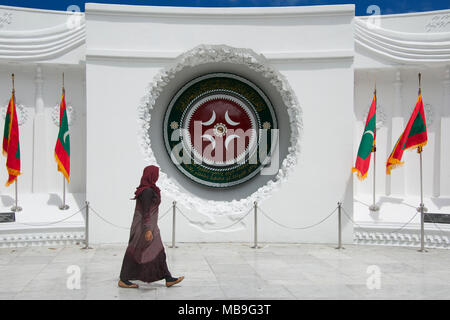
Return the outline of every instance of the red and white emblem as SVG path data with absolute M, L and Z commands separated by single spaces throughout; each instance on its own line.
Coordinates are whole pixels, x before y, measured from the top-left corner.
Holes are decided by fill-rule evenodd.
M 164 119 L 164 140 L 167 151 L 171 159 L 180 171 L 191 180 L 207 186 L 224 188 L 234 186 L 247 181 L 259 173 L 268 162 L 276 144 L 275 136 L 277 128 L 276 116 L 270 101 L 263 91 L 250 81 L 240 76 L 228 73 L 210 73 L 191 80 L 178 90 L 169 103 Z
M 212 94 L 202 98 L 195 103 L 188 111 L 184 118 L 182 125 L 183 131 L 183 145 L 185 150 L 193 154 L 197 161 L 220 167 L 238 163 L 243 163 L 245 159 L 252 155 L 257 146 L 257 137 L 259 125 L 257 117 L 244 100 L 234 95 L 223 93 L 218 94 Z

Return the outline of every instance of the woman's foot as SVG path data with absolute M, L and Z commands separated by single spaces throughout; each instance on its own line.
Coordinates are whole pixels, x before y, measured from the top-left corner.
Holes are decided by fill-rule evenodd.
M 184 276 L 183 276 L 176 278 L 170 277 L 166 278 L 166 287 L 170 287 L 176 284 L 181 282 L 184 278 Z
M 124 288 L 139 288 L 139 286 L 138 285 L 131 282 L 127 280 L 119 280 L 118 285 L 119 287 Z

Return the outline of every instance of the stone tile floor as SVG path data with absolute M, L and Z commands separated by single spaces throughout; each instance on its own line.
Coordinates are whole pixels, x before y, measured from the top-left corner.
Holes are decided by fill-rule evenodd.
M 138 290 L 117 288 L 117 282 L 125 245 L 108 245 L 96 246 L 91 250 L 82 250 L 79 246 L 56 247 L 35 247 L 0 249 L 0 299 L 231 299 L 450 299 L 450 250 L 431 249 L 426 253 L 418 253 L 415 248 L 348 245 L 345 250 L 336 251 L 332 245 L 310 245 L 268 244 L 257 250 L 251 249 L 248 244 L 197 244 L 181 243 L 177 249 L 166 249 L 170 271 L 175 275 L 185 275 L 186 279 L 178 286 L 166 288 L 163 281 L 150 284 L 138 283 L 142 286 Z M 369 266 L 379 271 L 381 288 L 369 289 L 366 283 L 377 276 Z M 80 289 L 70 290 L 68 286 L 73 285 L 78 273 Z

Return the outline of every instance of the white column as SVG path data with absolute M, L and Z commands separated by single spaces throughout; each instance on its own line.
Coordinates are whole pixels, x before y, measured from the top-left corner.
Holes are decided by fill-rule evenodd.
M 392 112 L 391 125 L 391 144 L 387 152 L 389 156 L 398 139 L 402 133 L 404 129 L 404 121 L 402 92 L 402 88 L 403 84 L 401 80 L 401 74 L 399 70 L 397 70 L 395 75 L 395 79 L 393 84 L 394 90 L 394 103 Z M 387 176 L 386 183 L 386 195 L 403 195 L 405 192 L 405 179 L 404 170 L 392 170 L 391 175 Z
M 436 121 L 440 121 L 441 127 L 441 143 L 440 180 L 440 195 L 445 196 L 450 196 L 450 146 L 449 142 L 450 136 L 450 66 L 446 66 L 443 84 L 443 104 L 441 110 L 441 118 Z
M 48 180 L 46 165 L 46 147 L 47 141 L 45 123 L 44 103 L 43 94 L 43 81 L 42 69 L 40 65 L 36 66 L 35 89 L 35 115 L 33 121 L 33 168 L 32 191 L 34 193 L 47 192 L 47 178 Z

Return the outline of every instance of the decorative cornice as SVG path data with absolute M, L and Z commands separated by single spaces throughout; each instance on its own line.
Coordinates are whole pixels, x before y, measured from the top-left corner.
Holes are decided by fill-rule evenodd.
M 54 27 L 35 30 L 16 31 L 0 30 L 0 60 L 15 61 L 40 61 L 58 57 L 84 44 L 86 39 L 85 19 L 83 14 L 72 13 L 67 19 L 66 23 Z
M 165 52 L 157 51 L 120 50 L 101 49 L 88 49 L 86 55 L 86 59 L 99 60 L 123 60 L 140 62 L 141 61 L 169 61 L 174 60 L 182 54 L 184 53 L 180 51 L 169 51 Z M 345 60 L 354 60 L 354 51 L 350 50 L 319 50 L 315 51 L 287 52 L 260 52 L 267 60 L 272 62 L 307 61 Z
M 418 12 L 403 13 L 391 14 L 383 14 L 382 17 L 385 18 L 389 18 L 408 17 L 417 17 L 434 15 L 441 14 L 445 14 L 450 13 L 450 9 L 445 9 L 447 10 L 437 10 Z
M 364 18 L 355 18 L 354 26 L 355 30 L 354 36 L 356 44 L 364 48 L 374 54 L 398 63 L 417 63 L 440 62 L 450 62 L 450 32 L 428 33 L 410 33 L 395 31 L 373 26 Z
M 355 8 L 354 4 L 338 5 L 314 6 L 267 7 L 213 8 L 185 7 L 151 6 L 119 5 L 91 3 L 87 3 L 85 6 L 86 15 L 113 15 L 136 16 L 176 17 L 190 17 L 203 18 L 226 19 L 257 18 L 280 17 L 280 18 L 306 16 L 354 16 Z
M 19 12 L 40 13 L 50 14 L 59 15 L 57 16 L 65 15 L 69 16 L 73 14 L 73 12 L 71 11 L 66 11 L 54 10 L 44 9 L 30 8 L 24 7 L 10 6 L 0 5 L 0 10 L 3 10 Z M 79 13 L 80 15 L 84 15 L 84 13 Z
M 160 172 L 160 188 L 170 194 L 184 205 L 206 214 L 224 214 L 245 212 L 253 206 L 254 201 L 260 201 L 268 197 L 288 176 L 296 164 L 300 150 L 300 137 L 302 129 L 301 109 L 297 99 L 286 78 L 273 68 L 263 56 L 257 54 L 250 49 L 236 48 L 223 45 L 200 45 L 178 57 L 173 65 L 159 72 L 154 78 L 154 82 L 149 85 L 138 109 L 140 132 L 140 144 L 147 161 L 153 164 L 158 164 L 152 149 L 149 131 L 152 112 L 158 98 L 165 88 L 177 74 L 183 69 L 209 63 L 231 63 L 241 65 L 256 72 L 262 77 L 268 79 L 281 96 L 289 116 L 291 133 L 290 145 L 286 158 L 282 161 L 280 169 L 275 178 L 246 198 L 232 201 L 216 201 L 206 200 L 182 191 L 178 185 L 168 177 L 166 173 Z
M 359 225 L 354 227 L 354 244 L 372 245 L 399 246 L 420 247 L 420 231 L 419 226 L 403 229 L 398 232 L 398 225 L 382 226 Z M 431 227 L 427 227 L 425 233 L 425 246 L 429 248 L 439 248 L 450 249 L 450 231 L 443 228 Z
M 4 233 L 0 234 L 0 248 L 22 247 L 29 246 L 43 246 L 66 245 L 74 245 L 79 244 L 84 241 L 85 237 L 85 233 L 83 229 L 84 228 L 80 228 L 69 231 L 44 231 L 40 232 L 31 230 L 26 232 L 18 233 Z

